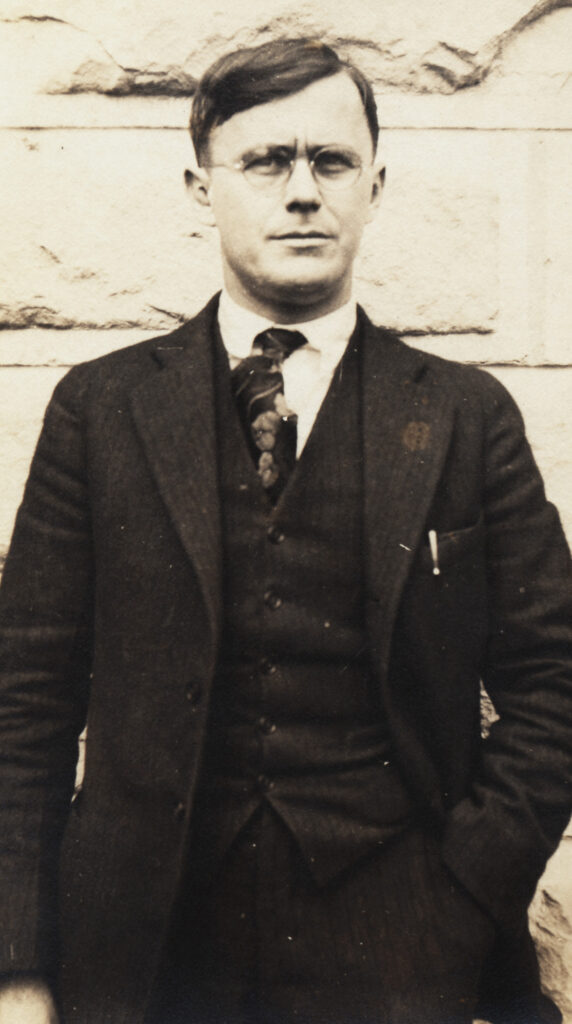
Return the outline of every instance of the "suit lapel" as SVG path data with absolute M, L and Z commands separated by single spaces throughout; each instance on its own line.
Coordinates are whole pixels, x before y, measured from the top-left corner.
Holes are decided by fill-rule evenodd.
M 158 340 L 154 353 L 156 369 L 132 395 L 132 413 L 160 493 L 199 578 L 213 629 L 217 633 L 221 615 L 221 547 L 217 471 L 217 455 L 212 353 L 216 300 L 212 300 L 195 319 L 173 334 Z
M 418 545 L 447 451 L 452 427 L 452 401 L 427 371 L 427 361 L 424 354 L 408 347 L 392 335 L 374 326 L 364 316 L 363 401 L 366 569 L 366 590 L 368 597 L 368 627 L 381 679 L 385 678 L 396 611 L 403 587 Z

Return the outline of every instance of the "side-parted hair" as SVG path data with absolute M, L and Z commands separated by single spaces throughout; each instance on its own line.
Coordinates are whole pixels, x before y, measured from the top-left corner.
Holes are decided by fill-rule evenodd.
M 344 72 L 354 81 L 361 97 L 375 153 L 377 145 L 379 130 L 376 105 L 371 85 L 363 73 L 351 63 L 342 60 L 333 49 L 317 40 L 304 38 L 282 38 L 255 47 L 242 49 L 222 56 L 209 67 L 199 82 L 193 100 L 190 123 L 191 136 L 199 166 L 208 162 L 208 145 L 211 132 L 234 115 L 247 109 L 297 93 L 316 81 Z

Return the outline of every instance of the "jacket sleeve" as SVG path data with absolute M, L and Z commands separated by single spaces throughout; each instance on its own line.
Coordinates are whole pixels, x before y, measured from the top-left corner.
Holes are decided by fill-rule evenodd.
M 6 563 L 0 599 L 0 972 L 50 972 L 56 952 L 57 861 L 60 841 L 72 797 L 80 731 L 84 724 L 91 649 L 92 563 L 91 536 L 83 441 L 79 418 L 74 408 L 74 370 L 59 384 L 48 407 Z
M 520 413 L 505 389 L 491 377 L 484 402 L 487 425 L 485 451 L 485 504 L 489 637 L 483 680 L 499 717 L 482 746 L 481 762 L 471 793 L 450 812 L 442 852 L 448 866 L 501 925 L 509 925 L 520 916 L 534 894 L 535 886 L 568 821 L 572 804 L 572 586 L 570 558 L 556 509 L 546 500 L 542 482 L 527 442 Z

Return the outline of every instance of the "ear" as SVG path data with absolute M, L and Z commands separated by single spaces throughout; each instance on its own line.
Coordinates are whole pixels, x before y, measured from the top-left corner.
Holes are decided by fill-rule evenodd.
M 208 226 L 215 226 L 215 221 L 210 194 L 210 179 L 208 173 L 202 168 L 197 168 L 193 170 L 187 169 L 184 175 L 185 185 L 189 194 L 193 201 L 199 208 L 199 214 L 201 222 Z
M 385 166 L 377 166 L 374 174 L 370 199 L 370 205 L 368 219 L 369 223 L 374 217 L 380 204 L 385 180 L 385 175 L 386 171 Z

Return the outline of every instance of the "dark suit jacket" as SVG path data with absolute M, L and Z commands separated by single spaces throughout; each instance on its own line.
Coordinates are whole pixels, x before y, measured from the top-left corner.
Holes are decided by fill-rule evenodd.
M 58 386 L 47 412 L 5 570 L 2 604 L 0 858 L 4 970 L 53 970 L 56 878 L 61 832 L 65 829 L 59 878 L 64 1000 L 70 1020 L 139 1022 L 185 861 L 189 819 L 221 626 L 221 563 L 211 353 L 215 299 L 197 318 L 171 334 L 74 368 Z M 500 384 L 485 373 L 412 350 L 361 315 L 364 348 L 363 409 L 367 615 L 370 641 L 396 756 L 421 812 L 443 835 L 443 859 L 497 923 L 507 950 L 524 923 L 526 905 L 568 819 L 572 778 L 572 643 L 569 558 L 555 509 L 547 502 L 514 404 Z M 484 745 L 479 734 L 479 681 L 482 676 L 501 716 Z M 77 740 L 87 718 L 89 736 L 84 786 L 69 815 Z M 434 575 L 426 534 L 438 531 L 440 575 Z

